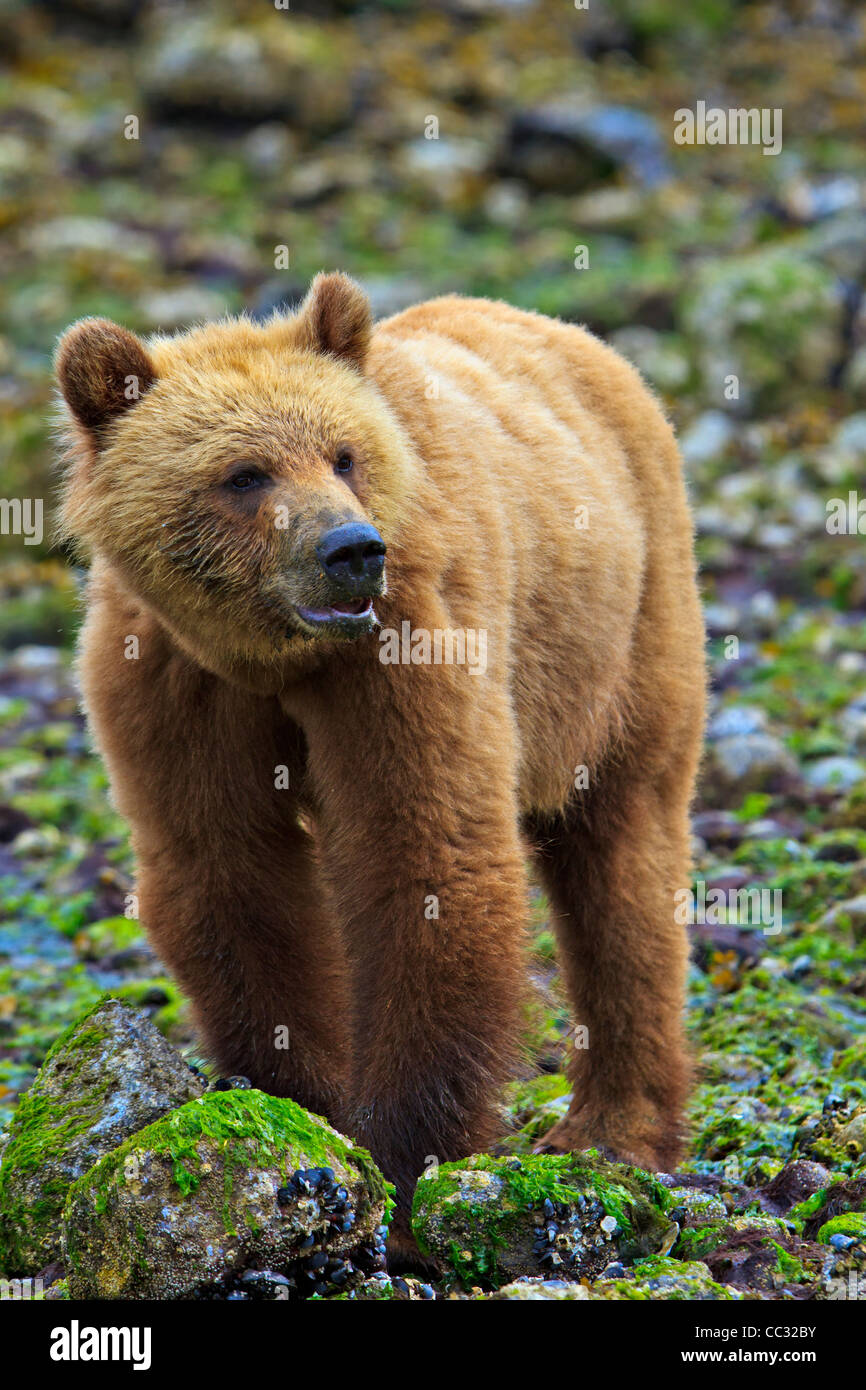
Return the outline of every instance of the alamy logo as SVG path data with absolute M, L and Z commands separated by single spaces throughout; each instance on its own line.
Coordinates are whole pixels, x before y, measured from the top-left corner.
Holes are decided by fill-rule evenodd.
M 0 498 L 0 535 L 23 535 L 25 545 L 38 545 L 42 543 L 43 535 L 43 499 Z
M 782 148 L 782 108 L 737 108 L 726 110 L 722 108 L 708 107 L 705 101 L 699 100 L 694 111 L 688 108 L 680 108 L 674 114 L 674 141 L 679 145 L 761 145 L 763 155 L 777 156 Z
M 705 881 L 699 880 L 695 886 L 696 891 L 681 889 L 675 893 L 675 921 L 681 925 L 722 925 L 727 924 L 761 926 L 765 935 L 777 935 L 782 929 L 782 890 L 763 888 L 707 888 Z
M 44 1293 L 44 1285 L 41 1277 L 37 1276 L 33 1278 L 29 1277 L 8 1279 L 0 1278 L 0 1301 L 23 1301 L 41 1299 Z
M 379 658 L 383 664 L 454 665 L 467 665 L 471 675 L 483 675 L 487 666 L 487 634 L 485 629 L 413 629 L 410 621 L 404 619 L 399 630 L 392 628 L 383 628 L 379 634 L 380 645 Z
M 866 497 L 861 498 L 856 490 L 850 490 L 846 498 L 831 498 L 824 504 L 827 513 L 826 528 L 829 535 L 866 535 Z
M 56 1361 L 131 1361 L 134 1370 L 148 1370 L 151 1365 L 151 1327 L 101 1327 L 87 1326 L 81 1327 L 77 1319 L 73 1319 L 69 1327 L 56 1326 L 51 1333 L 50 1358 Z

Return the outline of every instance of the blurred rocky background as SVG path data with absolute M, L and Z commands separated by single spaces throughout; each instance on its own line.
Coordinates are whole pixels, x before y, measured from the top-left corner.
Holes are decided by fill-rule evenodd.
M 106 989 L 145 1009 L 168 1037 L 196 1058 L 182 1000 L 145 943 L 135 915 L 126 829 L 108 806 L 103 772 L 88 749 L 69 668 L 81 574 L 52 547 L 53 481 L 51 353 L 58 333 L 79 314 L 106 314 L 139 331 L 169 330 L 240 308 L 259 314 L 296 301 L 317 269 L 344 268 L 365 283 L 379 316 L 442 290 L 483 294 L 585 323 L 630 356 L 656 388 L 680 433 L 697 520 L 715 692 L 695 831 L 696 876 L 708 888 L 781 890 L 780 929 L 733 912 L 695 925 L 689 1024 L 700 1061 L 687 1169 L 715 1181 L 769 1182 L 795 1152 L 851 1178 L 866 1162 L 866 814 L 866 13 L 856 1 L 592 0 L 584 11 L 563 0 L 451 0 L 438 4 L 223 0 L 208 4 L 125 0 L 0 0 L 0 496 L 44 501 L 44 538 L 31 545 L 4 520 L 0 548 L 0 1106 L 9 1111 L 59 1030 Z M 516 1078 L 508 1101 L 520 1151 L 567 1103 L 562 1061 L 569 1039 L 544 900 L 536 899 L 532 967 L 538 993 L 526 1035 L 541 1074 Z M 702 101 L 711 107 L 782 109 L 782 151 L 768 156 L 759 145 L 677 145 L 674 113 Z M 839 1152 L 820 1136 L 845 1132 Z

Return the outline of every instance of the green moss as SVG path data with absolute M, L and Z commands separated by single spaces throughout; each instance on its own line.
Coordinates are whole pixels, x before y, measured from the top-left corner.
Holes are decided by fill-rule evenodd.
M 500 1159 L 484 1154 L 440 1167 L 433 1176 L 421 1179 L 416 1187 L 412 1216 L 413 1231 L 424 1254 L 434 1254 L 425 1238 L 425 1225 L 445 1203 L 458 1220 L 462 1209 L 470 1236 L 468 1248 L 453 1240 L 449 1241 L 448 1264 L 465 1283 L 500 1283 L 500 1254 L 513 1230 L 524 1222 L 526 1213 L 542 1210 L 545 1200 L 572 1206 L 578 1195 L 594 1195 L 606 1215 L 614 1218 L 621 1233 L 620 1249 L 627 1256 L 644 1253 L 647 1236 L 660 1227 L 669 1203 L 668 1191 L 650 1175 L 638 1169 L 606 1162 L 594 1149 L 580 1154 L 550 1155 L 526 1155 L 518 1159 Z M 503 1186 L 495 1201 L 485 1201 L 483 1185 L 476 1196 L 460 1198 L 468 1174 L 486 1175 Z
M 109 1083 L 82 1091 L 78 1083 L 81 1067 L 106 1035 L 104 1029 L 86 1023 L 105 1001 L 104 995 L 58 1037 L 46 1056 L 46 1064 L 63 1052 L 67 1061 L 62 1071 L 56 1067 L 51 1074 L 52 1091 L 48 1093 L 41 1073 L 17 1106 L 0 1170 L 0 1268 L 15 1270 L 27 1266 L 32 1248 L 42 1234 L 59 1220 L 68 1185 L 60 1175 L 47 1180 L 43 1186 L 39 1202 L 28 1201 L 22 1189 L 23 1181 L 45 1167 L 48 1159 L 67 1151 L 77 1137 L 91 1130 L 94 1117 L 94 1103 L 104 1095 Z
M 723 1232 L 729 1224 L 724 1221 L 706 1223 L 696 1228 L 688 1228 L 681 1231 L 674 1247 L 676 1256 L 683 1259 L 697 1260 L 714 1250 L 724 1239 Z
M 336 1159 L 361 1175 L 373 1202 L 382 1201 L 386 1208 L 385 1220 L 391 1220 L 393 1190 L 379 1172 L 367 1151 L 322 1128 L 322 1122 L 291 1100 L 272 1097 L 255 1090 L 210 1093 L 184 1105 L 146 1127 L 103 1158 L 70 1188 L 69 1202 L 85 1191 L 93 1194 L 97 1211 L 104 1211 L 112 1190 L 127 1181 L 127 1171 L 135 1171 L 134 1156 L 144 1151 L 165 1155 L 171 1160 L 172 1180 L 185 1198 L 194 1194 L 200 1185 L 202 1156 L 199 1147 L 204 1139 L 212 1153 L 215 1149 L 223 1163 L 225 1184 L 223 1208 L 226 1230 L 231 1232 L 230 1205 L 234 1172 L 255 1167 L 275 1167 L 285 1179 L 302 1166 L 326 1166 Z
M 75 947 L 88 960 L 98 960 L 105 956 L 125 950 L 143 940 L 143 931 L 139 922 L 122 916 L 115 916 L 81 926 L 74 933 Z
M 787 1214 L 787 1218 L 795 1227 L 798 1231 L 802 1231 L 803 1226 L 807 1220 L 819 1212 L 826 1203 L 828 1189 L 824 1188 L 818 1191 L 802 1202 L 791 1208 Z
M 866 1213 L 860 1212 L 848 1212 L 833 1217 L 820 1228 L 817 1237 L 819 1244 L 829 1244 L 832 1236 L 839 1234 L 853 1237 L 858 1240 L 866 1242 Z
M 832 1218 L 850 1213 L 862 1213 L 866 1208 L 866 1178 L 847 1179 L 843 1174 L 836 1174 L 836 1181 L 815 1193 L 791 1209 L 787 1218 L 807 1239 L 816 1239 L 821 1228 L 829 1223 Z
M 700 1223 L 693 1227 L 688 1227 L 681 1231 L 673 1250 L 675 1257 L 686 1259 L 700 1259 L 716 1250 L 757 1234 L 765 1237 L 773 1243 L 773 1237 L 784 1239 L 787 1235 L 786 1223 L 778 1219 L 753 1210 L 733 1217 L 727 1217 Z
M 599 1280 L 592 1287 L 592 1299 L 623 1301 L 647 1301 L 660 1297 L 666 1301 L 689 1301 L 703 1297 L 726 1301 L 739 1298 L 736 1292 L 712 1280 L 706 1266 L 699 1262 L 679 1260 L 663 1256 L 653 1256 L 637 1260 L 633 1267 L 634 1279 Z
M 768 1243 L 777 1251 L 776 1272 L 784 1283 L 813 1283 L 815 1275 L 803 1263 L 801 1259 L 773 1240 Z

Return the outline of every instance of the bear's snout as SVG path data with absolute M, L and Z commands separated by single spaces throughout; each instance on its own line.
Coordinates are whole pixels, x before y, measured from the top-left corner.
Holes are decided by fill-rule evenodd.
M 347 595 L 370 594 L 380 586 L 384 568 L 386 545 L 378 532 L 370 523 L 350 522 L 333 527 L 324 533 L 315 547 L 315 552 L 323 571 L 329 580 Z

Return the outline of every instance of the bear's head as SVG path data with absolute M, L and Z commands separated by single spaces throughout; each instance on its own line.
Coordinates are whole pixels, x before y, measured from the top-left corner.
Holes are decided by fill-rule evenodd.
M 245 319 L 225 321 L 146 343 L 106 319 L 82 319 L 59 342 L 56 365 L 70 454 L 63 509 L 63 532 L 112 565 L 128 589 L 157 613 L 184 647 L 211 669 L 269 665 L 299 653 L 309 640 L 347 640 L 376 628 L 375 599 L 385 591 L 387 547 L 397 527 L 414 464 L 411 448 L 364 368 L 371 332 L 370 305 L 359 287 L 342 274 L 318 275 L 298 313 L 257 324 Z

